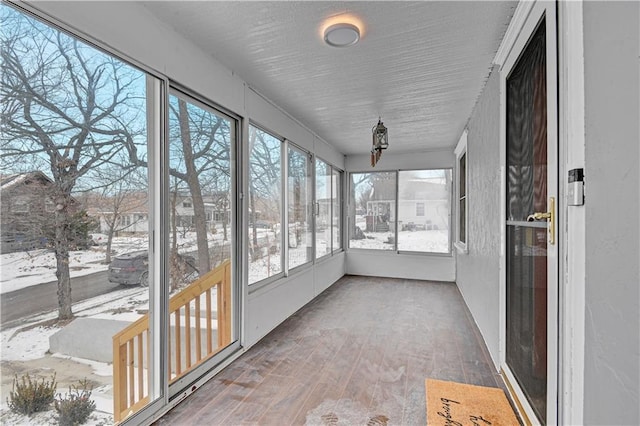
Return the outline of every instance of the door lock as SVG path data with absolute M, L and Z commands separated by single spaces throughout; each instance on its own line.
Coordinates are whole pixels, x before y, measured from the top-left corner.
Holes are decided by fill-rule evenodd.
M 555 197 L 550 197 L 549 202 L 549 212 L 537 212 L 532 214 L 527 217 L 527 221 L 531 222 L 538 220 L 549 220 L 549 229 L 548 227 L 549 235 L 549 243 L 554 246 L 555 242 Z

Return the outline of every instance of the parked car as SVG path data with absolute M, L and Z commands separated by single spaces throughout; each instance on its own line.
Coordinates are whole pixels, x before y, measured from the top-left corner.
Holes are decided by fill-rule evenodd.
M 148 268 L 148 252 L 145 250 L 122 254 L 117 256 L 113 259 L 109 268 L 109 281 L 124 285 L 139 285 L 145 287 L 149 286 L 148 279 L 149 275 Z M 189 255 L 178 254 L 178 260 L 184 268 L 184 274 L 188 276 L 197 275 L 197 264 L 195 258 Z

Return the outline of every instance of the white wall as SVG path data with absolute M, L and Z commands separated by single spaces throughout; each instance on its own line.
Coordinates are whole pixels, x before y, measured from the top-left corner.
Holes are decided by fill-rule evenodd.
M 394 252 L 369 250 L 347 250 L 346 267 L 347 274 L 440 281 L 455 281 L 455 256 L 398 254 Z M 455 160 L 452 150 L 444 150 L 426 151 L 418 153 L 393 154 L 393 146 L 391 140 L 389 150 L 384 152 L 375 168 L 370 167 L 370 155 L 352 155 L 346 157 L 345 164 L 347 172 L 361 172 L 440 168 L 453 168 Z M 451 214 L 453 227 L 454 213 L 452 209 Z
M 585 298 L 586 302 L 584 386 L 584 424 L 640 424 L 640 313 L 639 187 L 640 107 L 639 61 L 640 55 L 640 2 L 584 2 L 585 120 L 585 151 L 586 267 Z
M 270 285 L 259 288 L 249 294 L 245 328 L 247 342 L 256 342 L 282 322 L 344 275 L 345 254 L 342 252 L 321 260 L 313 267 L 294 272 L 290 277 L 284 278 Z
M 101 44 L 135 61 L 160 77 L 166 77 L 240 116 L 262 125 L 281 136 L 318 155 L 340 168 L 344 168 L 344 156 L 281 110 L 254 92 L 230 70 L 175 32 L 167 25 L 159 21 L 140 4 L 129 2 L 47 2 L 28 2 L 36 8 L 64 24 L 91 36 Z M 245 298 L 243 323 L 244 327 L 243 346 L 249 347 L 345 274 L 344 253 L 339 253 L 295 274 L 255 290 L 243 289 Z
M 456 282 L 485 340 L 487 347 L 496 366 L 499 364 L 499 294 L 500 272 L 499 267 L 500 245 L 500 200 L 501 194 L 500 159 L 500 83 L 498 66 L 494 66 L 491 73 L 469 121 L 467 145 L 468 203 L 467 253 L 457 253 L 457 273 Z

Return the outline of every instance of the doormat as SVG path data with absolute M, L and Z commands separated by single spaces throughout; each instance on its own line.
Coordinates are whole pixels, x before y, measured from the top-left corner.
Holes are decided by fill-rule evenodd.
M 425 381 L 426 389 L 427 425 L 432 426 L 438 425 L 449 426 L 516 426 L 520 424 L 502 389 L 470 385 L 459 383 L 428 379 Z

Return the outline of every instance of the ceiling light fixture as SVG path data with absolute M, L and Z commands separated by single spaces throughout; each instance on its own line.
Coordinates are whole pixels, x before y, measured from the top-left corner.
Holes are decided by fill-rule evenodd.
M 388 148 L 388 130 L 381 121 L 380 116 L 377 125 L 373 126 L 372 131 L 372 138 L 371 161 L 371 166 L 374 167 L 380 159 L 382 151 Z
M 360 29 L 355 25 L 350 23 L 342 22 L 331 25 L 324 30 L 324 41 L 329 45 L 333 47 L 347 47 L 356 44 L 360 38 Z

